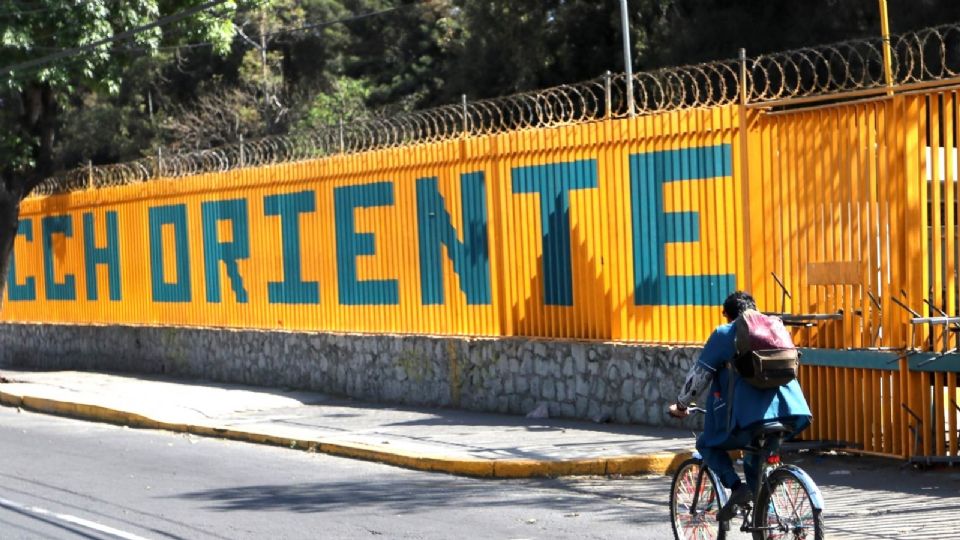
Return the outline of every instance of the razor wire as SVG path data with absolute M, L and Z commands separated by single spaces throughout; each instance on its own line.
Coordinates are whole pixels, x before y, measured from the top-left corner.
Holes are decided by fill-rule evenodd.
M 82 167 L 45 179 L 32 195 L 46 195 L 77 190 L 137 183 L 160 178 L 175 178 L 326 157 L 514 131 L 561 126 L 695 108 L 715 107 L 741 102 L 741 86 L 747 90 L 744 101 L 752 104 L 881 88 L 887 85 L 882 38 L 845 41 L 833 44 L 762 55 L 744 60 L 726 60 L 635 73 L 631 81 L 623 74 L 609 74 L 586 81 L 507 96 L 348 122 L 322 128 L 304 135 L 278 135 L 202 150 L 176 153 L 161 150 L 158 155 L 125 163 Z M 960 23 L 955 23 L 890 37 L 890 86 L 960 78 Z M 633 93 L 634 110 L 630 112 L 628 94 Z

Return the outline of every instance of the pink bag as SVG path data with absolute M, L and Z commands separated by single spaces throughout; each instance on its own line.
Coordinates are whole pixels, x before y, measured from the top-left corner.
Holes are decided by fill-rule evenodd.
M 744 380 L 753 386 L 763 389 L 776 388 L 796 379 L 800 355 L 781 319 L 777 317 L 765 315 L 755 310 L 746 310 L 735 320 L 735 346 L 737 353 L 732 363 L 735 370 Z

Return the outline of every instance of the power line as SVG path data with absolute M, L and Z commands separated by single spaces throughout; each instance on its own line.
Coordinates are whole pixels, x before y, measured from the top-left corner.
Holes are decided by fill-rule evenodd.
M 7 73 L 47 64 L 60 59 L 71 57 L 103 45 L 128 38 L 153 28 L 163 26 L 183 19 L 227 2 L 229 0 L 214 0 L 214 1 L 167 16 L 150 23 L 131 29 L 101 40 L 77 47 L 71 48 L 36 59 L 4 67 L 0 72 Z

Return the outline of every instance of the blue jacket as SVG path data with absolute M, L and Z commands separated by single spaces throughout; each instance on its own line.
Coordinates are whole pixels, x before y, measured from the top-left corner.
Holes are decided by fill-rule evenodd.
M 711 446 L 721 444 L 732 431 L 750 426 L 760 421 L 791 421 L 798 432 L 809 426 L 812 415 L 799 384 L 796 380 L 778 388 L 765 390 L 755 388 L 739 377 L 735 378 L 733 411 L 728 430 L 729 370 L 726 363 L 735 356 L 734 333 L 734 324 L 719 325 L 706 342 L 698 361 L 702 366 L 713 373 L 713 379 L 705 407 L 707 411 L 704 422 L 704 431 L 700 439 L 701 443 Z

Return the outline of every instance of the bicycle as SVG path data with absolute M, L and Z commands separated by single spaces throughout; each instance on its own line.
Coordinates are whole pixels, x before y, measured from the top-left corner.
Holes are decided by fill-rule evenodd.
M 778 453 L 770 451 L 771 446 L 777 449 L 792 429 L 779 422 L 770 422 L 759 426 L 752 436 L 752 442 L 743 452 L 753 454 L 759 454 L 761 465 L 755 485 L 759 486 L 751 504 L 737 510 L 737 514 L 731 521 L 742 518 L 740 531 L 752 533 L 754 540 L 788 539 L 805 539 L 820 540 L 824 538 L 823 510 L 824 506 L 821 492 L 810 476 L 799 467 L 782 463 Z M 730 528 L 730 521 L 718 522 L 717 514 L 727 501 L 727 495 L 717 475 L 706 466 L 698 453 L 694 452 L 693 457 L 683 462 L 674 474 L 671 486 L 670 503 L 671 518 L 675 540 L 698 539 L 725 539 Z M 692 413 L 705 413 L 705 409 L 691 406 L 688 410 Z

